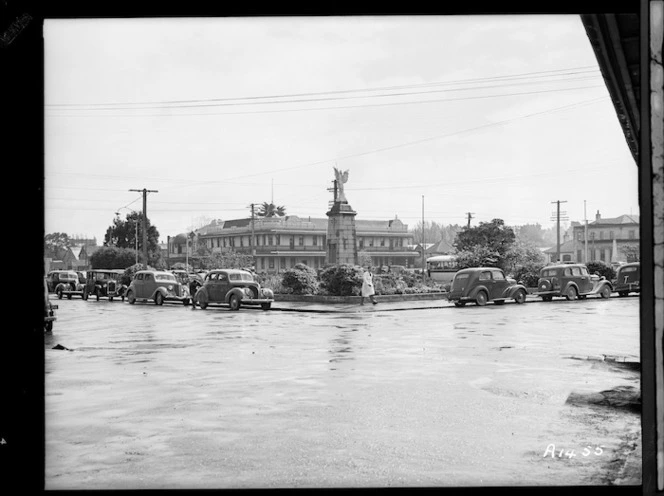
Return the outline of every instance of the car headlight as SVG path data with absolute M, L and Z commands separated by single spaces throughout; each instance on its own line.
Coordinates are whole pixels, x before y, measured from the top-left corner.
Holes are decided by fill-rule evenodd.
M 167 288 L 170 292 L 171 291 L 173 290 L 173 285 L 168 285 Z

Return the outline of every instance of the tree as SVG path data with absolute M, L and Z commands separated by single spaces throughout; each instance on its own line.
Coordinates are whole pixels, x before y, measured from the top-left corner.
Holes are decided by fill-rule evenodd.
M 506 261 L 506 270 L 510 273 L 512 277 L 518 281 L 522 281 L 526 286 L 531 287 L 537 286 L 540 270 L 546 263 L 546 258 L 539 248 L 532 244 L 518 240 L 512 247 L 507 254 Z
M 90 257 L 90 264 L 93 269 L 114 269 L 118 268 L 125 269 L 135 264 L 136 251 L 132 249 L 105 246 L 94 252 Z
M 544 246 L 547 244 L 544 238 L 545 233 L 542 227 L 539 223 L 534 224 L 527 224 L 513 228 L 517 239 L 522 242 L 531 244 L 537 247 Z
M 126 215 L 126 220 L 121 220 L 119 216 L 114 218 L 112 226 L 108 227 L 104 239 L 104 246 L 132 249 L 138 246 L 139 251 L 142 255 L 142 250 L 143 238 L 142 234 L 143 226 L 143 214 L 140 212 L 133 211 Z M 161 251 L 159 245 L 159 233 L 156 227 L 151 225 L 148 217 L 147 222 L 148 264 L 157 267 L 163 265 L 161 258 Z M 138 233 L 138 244 L 136 237 Z
M 260 205 L 259 210 L 255 215 L 262 217 L 266 217 L 283 216 L 287 213 L 284 206 L 277 206 L 273 203 L 264 202 Z
M 72 243 L 70 237 L 65 233 L 56 232 L 45 235 L 44 240 L 44 252 L 49 253 L 55 255 L 62 250 L 71 247 Z
M 457 250 L 461 260 L 465 260 L 471 263 L 483 260 L 490 262 L 492 266 L 496 266 L 504 269 L 508 262 L 508 253 L 515 241 L 515 235 L 513 229 L 505 225 L 503 219 L 494 219 L 490 222 L 482 222 L 476 227 L 465 227 L 458 233 L 454 245 Z

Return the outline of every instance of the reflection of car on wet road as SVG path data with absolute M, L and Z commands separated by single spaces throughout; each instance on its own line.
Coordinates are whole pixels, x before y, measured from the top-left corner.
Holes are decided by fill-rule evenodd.
M 520 305 L 526 301 L 527 290 L 525 286 L 506 276 L 501 269 L 492 267 L 480 267 L 459 270 L 453 278 L 448 296 L 448 300 L 460 307 L 469 302 L 474 302 L 481 307 L 491 300 L 498 305 L 504 304 L 506 300 L 512 299 Z
M 171 272 L 151 270 L 144 270 L 136 272 L 126 292 L 126 297 L 129 303 L 133 304 L 137 301 L 148 301 L 152 300 L 157 305 L 161 305 L 166 301 L 177 301 L 182 302 L 185 306 L 190 304 L 191 297 L 187 286 L 179 283 Z
M 194 302 L 204 309 L 211 303 L 229 305 L 231 310 L 238 310 L 241 305 L 259 306 L 265 310 L 269 310 L 274 299 L 274 295 L 271 289 L 263 288 L 254 279 L 250 272 L 237 269 L 217 269 L 209 271 L 206 276 L 202 287 L 198 289 L 194 297 Z
M 540 272 L 540 277 L 538 281 L 538 290 L 532 294 L 540 297 L 545 301 L 551 301 L 554 296 L 566 297 L 569 301 L 579 298 L 583 299 L 590 295 L 599 295 L 603 298 L 609 298 L 612 291 L 613 287 L 609 281 L 597 275 L 590 275 L 585 264 L 560 264 L 542 268 Z
M 89 296 L 94 296 L 98 302 L 101 297 L 106 297 L 110 302 L 116 297 L 120 297 L 124 302 L 124 297 L 127 287 L 121 283 L 121 279 L 124 273 L 123 269 L 92 269 L 87 272 L 87 281 L 85 285 L 83 299 L 87 300 Z
M 613 291 L 618 293 L 621 296 L 626 296 L 631 292 L 640 292 L 640 262 L 632 262 L 619 266 L 616 270 L 616 276 L 613 281 Z
M 75 271 L 64 271 L 57 276 L 59 281 L 53 290 L 57 295 L 58 299 L 62 299 L 65 295 L 69 300 L 75 295 L 84 298 L 84 277 L 83 273 L 78 273 Z

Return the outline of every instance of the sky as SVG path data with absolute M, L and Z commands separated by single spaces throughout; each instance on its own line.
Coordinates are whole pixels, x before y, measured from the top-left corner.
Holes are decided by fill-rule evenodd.
M 250 205 L 271 202 L 284 206 L 288 215 L 324 218 L 331 202 L 335 167 L 349 173 L 344 192 L 358 219 L 387 220 L 398 218 L 413 228 L 421 221 L 465 225 L 471 212 L 471 226 L 500 217 L 510 226 L 539 223 L 545 228 L 555 225 L 556 200 L 566 221 L 594 220 L 597 210 L 604 218 L 639 213 L 637 171 L 579 15 L 523 15 L 167 18 L 99 19 L 47 19 L 44 24 L 45 234 L 59 232 L 102 240 L 114 217 L 143 209 L 142 189 L 147 189 L 147 216 L 160 233 L 160 241 L 218 219 L 227 220 L 250 217 Z

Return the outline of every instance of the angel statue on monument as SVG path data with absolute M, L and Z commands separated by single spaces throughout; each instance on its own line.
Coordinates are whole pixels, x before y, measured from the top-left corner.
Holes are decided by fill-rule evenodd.
M 344 193 L 344 189 L 343 184 L 348 181 L 348 170 L 342 172 L 335 167 L 334 166 L 335 175 L 337 186 L 337 196 L 336 201 L 340 202 L 347 203 L 347 200 Z

